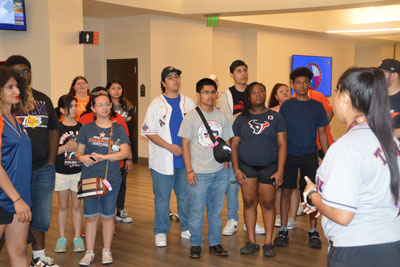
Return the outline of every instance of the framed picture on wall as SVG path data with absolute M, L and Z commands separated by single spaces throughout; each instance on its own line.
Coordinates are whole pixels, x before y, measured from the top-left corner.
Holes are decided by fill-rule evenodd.
M 331 96 L 332 92 L 331 90 L 332 84 L 332 57 L 315 56 L 299 55 L 292 55 L 292 70 L 298 67 L 307 67 L 313 72 L 314 76 L 311 82 L 311 90 L 318 91 L 322 93 L 326 96 Z

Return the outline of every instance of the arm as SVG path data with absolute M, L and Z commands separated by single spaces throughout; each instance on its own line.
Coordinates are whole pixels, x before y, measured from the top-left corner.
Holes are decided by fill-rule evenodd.
M 334 115 L 334 111 L 332 110 L 328 112 L 327 113 L 328 122 L 330 123 Z
M 277 172 L 274 173 L 271 177 L 275 178 L 276 184 L 276 188 L 279 188 L 280 184 L 281 186 L 283 182 L 283 178 L 284 168 L 285 164 L 287 155 L 287 135 L 286 131 L 284 132 L 278 132 L 277 134 L 278 148 L 279 146 L 278 155 L 278 167 Z
M 400 138 L 400 128 L 396 128 L 398 129 L 394 129 L 394 135 L 396 138 Z
M 327 150 L 328 150 L 329 146 L 328 138 L 326 132 L 325 127 L 318 127 L 319 140 L 324 154 L 326 154 Z
M 153 134 L 155 135 L 146 135 L 147 138 L 155 144 L 167 150 L 172 153 L 176 156 L 180 156 L 182 153 L 182 148 L 179 146 L 175 144 L 171 144 L 167 142 L 163 139 L 157 134 Z
M 58 151 L 58 147 L 59 135 L 58 129 L 54 130 L 50 130 L 48 131 L 49 135 L 49 156 L 48 163 L 52 165 L 55 165 L 56 156 Z
M 130 151 L 129 145 L 126 143 L 120 145 L 120 151 L 116 153 L 108 154 L 104 154 L 92 153 L 91 156 L 93 156 L 96 160 L 97 161 L 109 160 L 113 161 L 117 161 L 122 160 L 128 158 Z
M 186 170 L 187 176 L 187 181 L 190 185 L 194 186 L 196 185 L 197 177 L 194 171 L 193 170 L 191 163 L 190 146 L 190 139 L 184 138 L 182 136 L 182 142 L 183 158 Z
M 77 148 L 76 155 L 76 159 L 81 162 L 87 167 L 92 165 L 96 163 L 98 161 L 94 161 L 90 159 L 90 156 L 92 155 L 86 155 L 85 153 L 85 149 L 86 145 L 84 144 L 78 143 Z
M 231 145 L 232 152 L 231 153 L 231 160 L 234 173 L 237 180 L 239 184 L 244 184 L 247 182 L 247 178 L 245 174 L 239 169 L 238 156 L 238 145 L 240 144 L 241 138 L 237 136 L 236 136 L 232 138 Z

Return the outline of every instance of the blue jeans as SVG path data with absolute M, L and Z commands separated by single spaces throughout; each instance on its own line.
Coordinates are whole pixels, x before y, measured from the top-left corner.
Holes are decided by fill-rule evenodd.
M 177 200 L 177 204 L 181 227 L 181 231 L 186 231 L 188 228 L 187 220 L 189 211 L 188 186 L 186 178 L 186 172 L 184 168 L 174 168 L 174 175 L 165 175 L 151 169 L 151 173 L 153 181 L 154 205 L 155 209 L 154 234 L 162 233 L 167 234 L 170 230 L 171 224 L 169 214 L 171 192 L 173 187 Z
M 208 230 L 208 238 L 209 246 L 213 246 L 221 243 L 221 232 L 222 222 L 221 213 L 224 203 L 224 198 L 228 183 L 228 170 L 224 168 L 216 172 L 204 174 L 197 174 L 197 181 L 195 186 L 188 185 L 189 189 L 190 206 L 189 225 L 191 236 L 190 240 L 191 246 L 201 246 L 202 242 L 203 217 L 205 207 L 207 206 L 207 217 L 209 229 Z
M 230 163 L 228 171 L 229 183 L 228 187 L 226 191 L 227 205 L 227 214 L 228 220 L 233 219 L 237 220 L 238 222 L 238 214 L 239 204 L 238 199 L 239 185 L 236 179 L 231 163 Z
M 41 232 L 48 232 L 51 216 L 53 193 L 55 186 L 55 165 L 46 164 L 38 169 L 32 171 L 31 189 L 32 189 L 31 193 L 32 207 L 31 206 L 32 214 L 32 220 L 30 225 L 31 229 Z

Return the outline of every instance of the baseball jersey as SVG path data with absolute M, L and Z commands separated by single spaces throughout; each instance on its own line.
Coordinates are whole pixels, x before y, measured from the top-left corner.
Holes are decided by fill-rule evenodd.
M 378 140 L 366 122 L 355 126 L 347 133 L 330 147 L 320 167 L 317 171 L 316 180 L 317 188 L 322 194 L 323 203 L 328 206 L 354 213 L 354 219 L 346 226 L 341 225 L 323 216 L 322 224 L 326 237 L 333 242 L 335 247 L 362 246 L 400 241 L 400 220 L 399 211 L 395 206 L 390 189 L 390 172 L 383 152 Z

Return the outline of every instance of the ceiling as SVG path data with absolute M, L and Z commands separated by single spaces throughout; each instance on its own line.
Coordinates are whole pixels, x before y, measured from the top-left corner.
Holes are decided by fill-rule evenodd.
M 376 39 L 394 42 L 400 42 L 400 0 L 393 1 L 375 0 L 285 0 L 278 1 L 271 0 L 200 0 L 83 0 L 83 16 L 108 19 L 110 18 L 150 14 L 164 15 L 199 20 L 203 20 L 206 25 L 206 15 L 219 14 L 219 26 L 242 28 L 261 28 L 284 29 L 294 31 L 310 32 L 345 36 L 351 38 Z M 329 33 L 327 31 L 342 31 Z

